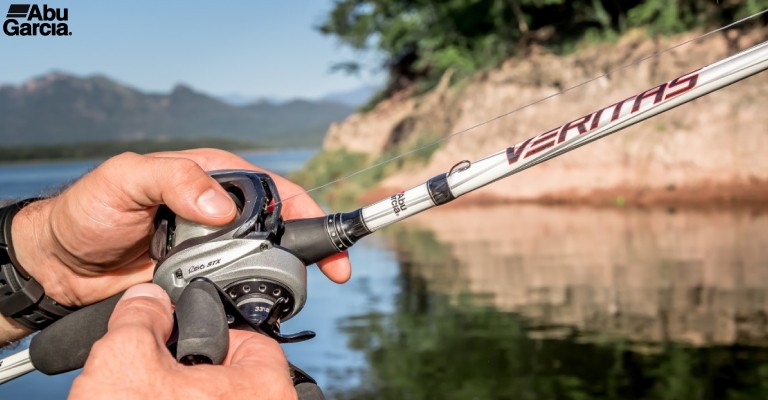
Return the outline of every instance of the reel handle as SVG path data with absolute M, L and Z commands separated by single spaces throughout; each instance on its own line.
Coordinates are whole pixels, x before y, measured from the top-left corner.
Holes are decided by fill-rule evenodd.
M 221 364 L 226 357 L 229 347 L 229 337 L 227 317 L 215 286 L 209 282 L 196 280 L 189 283 L 184 289 L 175 307 L 175 313 L 178 332 L 178 337 L 175 354 L 177 361 L 187 365 L 206 364 Z

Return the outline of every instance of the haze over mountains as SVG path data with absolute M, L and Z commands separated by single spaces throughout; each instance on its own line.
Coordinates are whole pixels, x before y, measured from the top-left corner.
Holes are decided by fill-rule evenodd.
M 366 103 L 376 92 L 380 90 L 380 86 L 374 85 L 365 85 L 356 89 L 328 93 L 318 99 L 324 102 L 334 102 L 348 105 L 352 107 L 359 107 Z M 241 106 L 261 102 L 269 102 L 275 104 L 283 104 L 292 101 L 283 97 L 273 96 L 249 96 L 237 93 L 229 93 L 231 94 L 219 95 L 215 97 L 230 105 Z
M 16 86 L 0 86 L 0 136 L 5 146 L 118 140 L 222 138 L 256 142 L 258 146 L 278 147 L 319 145 L 330 123 L 342 119 L 354 111 L 354 107 L 337 101 L 323 100 L 292 100 L 276 104 L 265 101 L 239 106 L 227 103 L 183 85 L 178 85 L 168 94 L 145 93 L 100 75 L 83 78 L 63 73 L 51 73 Z

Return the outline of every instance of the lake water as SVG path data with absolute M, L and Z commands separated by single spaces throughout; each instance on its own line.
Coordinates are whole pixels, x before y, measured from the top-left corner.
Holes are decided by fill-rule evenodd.
M 430 211 L 361 241 L 351 252 L 354 269 L 352 280 L 343 286 L 330 283 L 313 267 L 309 268 L 307 305 L 297 317 L 284 324 L 284 332 L 313 329 L 319 337 L 307 342 L 283 346 L 290 360 L 314 376 L 331 399 L 768 399 L 768 214 L 758 210 L 601 209 L 523 205 L 445 207 Z M 29 197 L 81 175 L 97 163 L 91 161 L 0 166 L 0 196 Z M 0 387 L 0 399 L 64 399 L 76 372 L 51 378 L 35 372 Z M 299 167 L 313 152 L 307 151 L 244 154 L 253 163 L 283 173 Z

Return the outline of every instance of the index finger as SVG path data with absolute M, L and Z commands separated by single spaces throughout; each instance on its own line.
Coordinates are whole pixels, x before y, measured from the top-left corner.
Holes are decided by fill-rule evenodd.
M 153 157 L 186 158 L 195 162 L 207 171 L 223 169 L 236 169 L 253 170 L 267 173 L 272 177 L 279 189 L 281 198 L 286 200 L 283 204 L 283 216 L 287 219 L 309 218 L 327 215 L 322 209 L 306 192 L 302 187 L 279 175 L 254 165 L 235 154 L 221 150 L 207 148 L 167 152 L 161 152 L 146 154 Z M 346 251 L 321 260 L 318 265 L 322 272 L 332 281 L 338 283 L 345 283 L 351 277 L 351 265 Z

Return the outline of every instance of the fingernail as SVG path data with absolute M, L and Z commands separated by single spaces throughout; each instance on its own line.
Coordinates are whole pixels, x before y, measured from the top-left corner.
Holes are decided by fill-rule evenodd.
M 160 300 L 169 313 L 172 311 L 169 297 L 161 287 L 157 285 L 149 283 L 143 283 L 131 287 L 124 293 L 120 301 L 126 301 L 133 298 L 144 297 L 154 298 Z
M 200 210 L 207 215 L 213 217 L 222 217 L 230 215 L 235 206 L 232 200 L 229 196 L 222 192 L 213 188 L 210 188 L 197 198 L 197 204 Z

